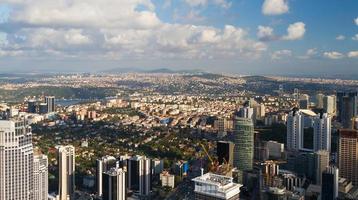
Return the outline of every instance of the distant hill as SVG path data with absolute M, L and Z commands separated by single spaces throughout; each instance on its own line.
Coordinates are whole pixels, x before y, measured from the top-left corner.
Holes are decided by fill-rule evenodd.
M 101 72 L 104 73 L 166 73 L 171 74 L 178 73 L 182 74 L 187 73 L 192 74 L 201 73 L 205 73 L 204 71 L 196 69 L 190 70 L 174 70 L 166 68 L 162 68 L 146 70 L 139 68 L 113 68 L 115 69 L 111 69 L 107 70 Z

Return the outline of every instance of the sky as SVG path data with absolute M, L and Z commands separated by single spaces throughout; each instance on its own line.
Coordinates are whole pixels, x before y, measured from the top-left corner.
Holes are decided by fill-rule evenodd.
M 146 69 L 165 68 L 182 70 L 189 69 L 199 69 L 210 72 L 261 75 L 310 75 L 323 76 L 358 75 L 358 0 L 179 0 L 0 0 L 0 72 L 38 71 L 49 72 L 83 71 L 96 72 L 113 68 L 141 68 Z

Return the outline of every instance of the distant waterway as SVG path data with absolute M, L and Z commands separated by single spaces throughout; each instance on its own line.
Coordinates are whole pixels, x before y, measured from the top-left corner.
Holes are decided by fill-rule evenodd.
M 85 99 L 58 99 L 57 101 L 56 99 L 56 104 L 64 107 L 78 104 L 86 102 L 96 101 L 95 100 Z

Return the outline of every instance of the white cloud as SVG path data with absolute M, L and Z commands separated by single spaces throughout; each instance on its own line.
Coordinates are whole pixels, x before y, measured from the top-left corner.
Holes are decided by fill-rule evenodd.
M 8 5 L 17 7 L 9 14 L 9 25 L 21 24 L 24 26 L 7 33 L 8 42 L 5 47 L 16 47 L 16 50 L 36 56 L 50 55 L 59 57 L 67 55 L 73 55 L 86 56 L 90 58 L 101 57 L 110 57 L 114 59 L 119 59 L 123 57 L 134 59 L 140 58 L 228 58 L 257 58 L 268 48 L 264 43 L 249 38 L 247 31 L 243 28 L 227 25 L 222 29 L 209 26 L 196 26 L 189 24 L 173 24 L 162 22 L 156 15 L 154 6 L 150 0 L 85 0 L 74 0 L 70 2 L 66 0 L 35 0 L 21 1 L 7 0 Z M 210 2 L 224 5 L 224 1 L 210 0 Z M 195 4 L 199 5 L 207 2 L 200 0 Z M 141 9 L 137 9 L 139 5 Z
M 204 6 L 207 5 L 208 1 L 206 0 L 185 0 L 187 4 L 191 6 L 192 7 L 200 6 Z
M 354 21 L 357 26 L 358 26 L 358 16 Z
M 345 36 L 343 35 L 338 35 L 336 38 L 336 40 L 345 40 Z
M 350 51 L 347 56 L 350 58 L 358 58 L 358 51 Z
M 226 0 L 185 0 L 185 1 L 189 6 L 193 7 L 206 6 L 210 3 L 211 4 L 219 6 L 223 8 L 227 9 L 231 7 L 232 3 Z
M 222 7 L 223 8 L 227 9 L 231 7 L 232 3 L 227 1 L 228 0 L 213 0 L 213 3 L 216 5 L 218 5 Z
M 258 29 L 257 36 L 259 40 L 265 41 L 269 41 L 274 39 L 275 38 L 274 33 L 274 32 L 273 28 L 272 28 L 268 26 L 263 26 L 259 25 L 257 29 Z
M 357 34 L 353 36 L 352 39 L 353 40 L 358 41 L 358 34 Z
M 318 53 L 317 49 L 315 48 L 310 48 L 312 49 L 308 49 L 305 54 L 306 55 L 300 56 L 299 57 L 299 58 L 304 59 L 308 59 L 313 57 L 317 55 Z
M 332 51 L 330 52 L 324 52 L 323 56 L 330 59 L 340 59 L 344 58 L 344 54 L 340 53 L 341 52 Z
M 297 40 L 303 38 L 304 35 L 306 31 L 305 26 L 306 25 L 302 22 L 297 22 L 293 24 L 290 24 L 288 28 L 287 29 L 287 35 L 283 36 L 282 39 L 285 40 Z
M 289 11 L 289 7 L 288 2 L 287 0 L 265 0 L 262 6 L 262 13 L 266 15 L 280 15 L 288 12 Z
M 287 49 L 283 50 L 279 50 L 274 52 L 271 56 L 271 57 L 273 60 L 277 60 L 281 59 L 285 57 L 291 57 L 292 55 L 292 51 L 290 50 L 286 50 Z

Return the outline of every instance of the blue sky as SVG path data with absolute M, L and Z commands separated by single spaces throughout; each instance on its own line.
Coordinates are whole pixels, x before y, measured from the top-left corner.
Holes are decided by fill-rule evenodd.
M 221 73 L 255 74 L 303 75 L 329 76 L 351 74 L 358 74 L 358 1 L 354 0 L 206 0 L 54 0 L 32 0 L 26 1 L 4 0 L 0 4 L 0 71 L 17 71 L 21 70 L 34 71 L 99 71 L 110 68 L 140 67 L 149 69 L 163 67 L 175 69 L 201 69 L 207 71 Z

